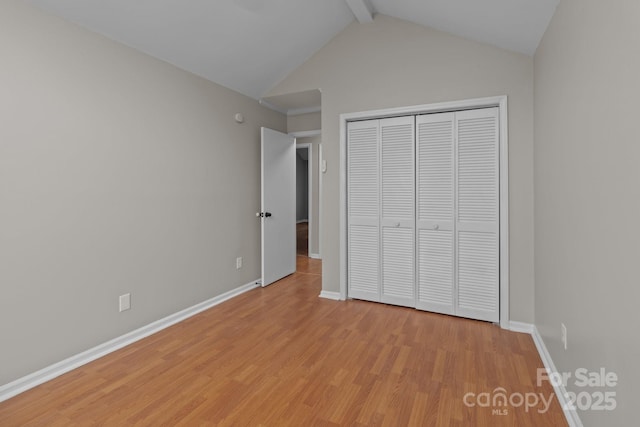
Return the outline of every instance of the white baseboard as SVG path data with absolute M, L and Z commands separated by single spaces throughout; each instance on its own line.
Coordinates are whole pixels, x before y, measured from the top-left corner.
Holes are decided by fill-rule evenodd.
M 583 425 L 576 410 L 570 410 L 566 397 L 567 395 L 567 391 L 562 383 L 559 384 L 553 383 L 555 393 L 562 408 L 566 419 L 570 427 L 583 427 Z M 532 324 L 532 330 L 531 335 L 544 365 L 550 373 L 558 373 L 556 368 L 543 340 L 536 327 Z
M 537 329 L 534 324 L 512 321 L 509 324 L 509 330 L 515 332 L 526 333 L 531 335 L 541 359 L 546 369 L 548 369 L 549 373 L 556 373 L 558 372 L 544 343 Z M 567 392 L 563 384 L 557 385 L 553 384 L 555 393 L 564 413 L 566 419 L 570 427 L 584 427 L 576 411 L 568 409 L 567 401 L 565 396 Z
M 509 324 L 509 330 L 516 332 L 531 334 L 532 334 L 534 329 L 534 325 L 532 324 L 521 322 L 514 321 L 510 321 Z
M 313 253 L 309 253 L 309 255 L 308 256 L 313 259 L 321 259 L 321 258 L 320 254 Z
M 319 296 L 321 298 L 329 299 L 334 300 L 341 300 L 339 292 L 335 292 L 322 290 Z
M 0 403 L 21 393 L 37 386 L 79 367 L 171 326 L 210 308 L 259 286 L 258 281 L 256 280 L 251 282 L 166 317 L 73 356 L 4 385 L 0 386 Z

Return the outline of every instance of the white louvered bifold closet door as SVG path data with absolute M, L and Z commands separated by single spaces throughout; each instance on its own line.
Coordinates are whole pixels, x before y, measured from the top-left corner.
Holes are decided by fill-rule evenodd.
M 414 212 L 415 208 L 414 147 L 414 124 L 415 118 L 411 116 L 380 120 L 380 134 L 381 222 L 381 301 L 392 304 L 415 307 L 414 250 Z
M 473 110 L 353 122 L 347 124 L 348 283 L 348 297 L 413 307 L 429 311 L 495 322 L 499 321 L 499 129 L 497 107 Z
M 379 221 L 380 215 L 379 146 L 379 120 L 374 120 L 348 123 L 347 171 L 348 199 L 347 205 L 348 213 L 348 295 L 353 298 L 375 301 L 380 301 L 380 275 L 379 260 L 380 256 Z
M 455 113 L 441 113 L 420 116 L 416 117 L 416 123 L 417 223 L 417 295 L 416 308 L 446 314 L 455 314 L 454 273 L 454 141 Z
M 456 164 L 457 197 L 456 204 L 457 288 L 456 315 L 482 320 L 495 322 L 499 321 L 499 181 L 498 108 L 488 108 L 484 109 L 456 112 L 457 143 Z

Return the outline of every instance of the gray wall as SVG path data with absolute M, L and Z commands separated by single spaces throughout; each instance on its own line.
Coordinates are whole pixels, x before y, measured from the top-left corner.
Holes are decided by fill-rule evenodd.
M 287 119 L 287 129 L 289 133 L 305 131 L 321 130 L 321 112 L 316 113 L 310 113 L 298 115 L 288 116 Z
M 303 159 L 300 154 L 301 149 L 298 149 L 296 156 L 296 221 L 309 220 L 308 207 L 308 192 L 308 160 Z
M 257 102 L 40 12 L 20 0 L 0 1 L 0 88 L 0 261 L 0 381 L 1 385 L 146 324 L 260 277 L 260 230 L 255 215 L 260 206 L 259 126 L 266 126 L 286 132 L 286 117 L 260 107 Z M 118 314 L 118 295 L 132 293 L 132 310 Z M 243 112 L 247 121 L 240 126 L 232 119 L 235 112 Z M 235 270 L 235 256 L 244 256 L 244 269 Z
M 512 321 L 534 322 L 533 229 L 533 62 L 532 58 L 461 38 L 383 15 L 377 15 L 373 23 L 363 25 L 354 22 L 272 90 L 268 95 L 277 95 L 319 88 L 322 92 L 322 139 L 327 168 L 323 183 L 323 290 L 339 291 L 339 114 L 368 110 L 500 95 L 509 95 L 510 237 L 510 304 Z
M 640 343 L 638 339 L 640 288 L 638 265 L 640 253 L 640 149 L 638 129 L 638 100 L 640 96 L 640 33 L 639 29 L 640 3 L 635 0 L 604 2 L 597 0 L 562 0 L 535 56 L 535 310 L 536 324 L 559 371 L 574 373 L 577 368 L 596 370 L 603 367 L 618 374 L 620 381 L 616 389 L 618 406 L 614 412 L 589 411 L 579 414 L 586 426 L 637 426 L 637 387 L 640 382 Z M 564 350 L 560 338 L 561 322 L 567 326 L 568 350 Z M 569 390 L 590 392 L 604 389 L 577 388 L 570 379 Z

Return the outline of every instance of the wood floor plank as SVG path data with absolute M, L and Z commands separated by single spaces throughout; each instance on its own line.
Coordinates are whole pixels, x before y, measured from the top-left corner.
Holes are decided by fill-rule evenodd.
M 255 289 L 0 404 L 0 426 L 178 426 L 493 426 L 566 426 L 560 406 L 555 398 L 548 412 L 541 415 L 536 408 L 508 407 L 500 415 L 491 407 L 465 405 L 465 394 L 491 393 L 501 386 L 508 393 L 541 393 L 546 397 L 554 392 L 549 383 L 536 385 L 536 369 L 543 366 L 530 336 L 506 331 L 492 324 L 362 301 L 339 302 L 318 298 L 321 288 L 321 261 L 298 256 L 298 272 L 264 289 Z

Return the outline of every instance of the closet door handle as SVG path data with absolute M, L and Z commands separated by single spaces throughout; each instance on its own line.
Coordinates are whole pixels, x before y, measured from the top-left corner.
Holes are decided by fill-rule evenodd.
M 401 224 L 399 223 L 401 222 L 397 222 L 396 224 L 395 222 L 395 227 L 398 228 L 399 228 Z
M 439 230 L 439 228 L 440 228 L 438 224 L 435 224 L 433 227 L 434 230 Z

